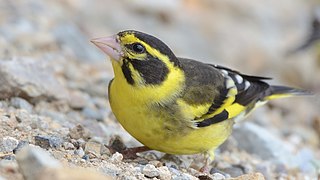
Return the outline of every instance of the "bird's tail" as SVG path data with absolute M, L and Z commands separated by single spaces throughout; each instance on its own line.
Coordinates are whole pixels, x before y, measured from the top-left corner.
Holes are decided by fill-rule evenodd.
M 264 99 L 266 100 L 270 100 L 275 99 L 288 97 L 295 96 L 301 96 L 312 95 L 312 93 L 308 91 L 300 89 L 292 88 L 293 87 L 279 86 L 270 86 L 270 87 L 267 92 L 268 92 Z

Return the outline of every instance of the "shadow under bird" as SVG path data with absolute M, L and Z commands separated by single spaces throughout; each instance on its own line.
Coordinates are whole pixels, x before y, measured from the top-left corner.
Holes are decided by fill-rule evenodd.
M 259 104 L 263 104 L 269 100 L 296 95 L 305 95 L 310 93 L 303 90 L 282 86 L 274 86 L 264 82 L 270 78 L 246 75 L 222 66 L 204 63 L 190 59 L 177 57 L 165 43 L 153 36 L 133 30 L 128 30 L 109 37 L 98 38 L 90 41 L 110 57 L 114 72 L 114 78 L 109 85 L 109 99 L 113 113 L 117 119 L 128 132 L 145 146 L 130 149 L 128 152 L 134 153 L 151 149 L 171 154 L 189 154 L 204 153 L 208 160 L 214 160 L 214 150 L 225 141 L 231 133 L 234 122 L 243 118 Z

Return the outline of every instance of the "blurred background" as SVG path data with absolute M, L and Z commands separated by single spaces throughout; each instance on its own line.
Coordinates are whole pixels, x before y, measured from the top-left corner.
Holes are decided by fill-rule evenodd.
M 178 56 L 226 66 L 246 74 L 273 77 L 272 83 L 298 87 L 316 93 L 311 97 L 304 97 L 276 100 L 258 109 L 242 124 L 237 125 L 234 134 L 217 155 L 217 169 L 229 167 L 221 161 L 233 164 L 240 164 L 245 161 L 252 166 L 242 173 L 255 172 L 262 172 L 266 178 L 281 177 L 315 178 L 319 174 L 320 162 L 319 140 L 320 134 L 320 43 L 315 39 L 320 38 L 320 24 L 317 20 L 320 16 L 319 0 L 272 0 L 266 1 L 244 0 L 240 1 L 234 0 L 160 0 L 57 0 L 53 1 L 23 0 L 0 0 L 0 74 L 2 69 L 6 75 L 13 71 L 15 79 L 20 73 L 26 78 L 37 78 L 32 83 L 40 83 L 40 91 L 21 88 L 18 94 L 0 86 L 0 92 L 7 95 L 0 96 L 3 101 L 1 107 L 6 112 L 16 112 L 8 107 L 13 106 L 11 99 L 18 97 L 28 102 L 31 107 L 30 113 L 47 117 L 58 123 L 61 128 L 69 128 L 78 123 L 93 131 L 96 136 L 109 137 L 122 131 L 112 116 L 107 100 L 107 83 L 113 77 L 111 65 L 103 53 L 90 43 L 90 39 L 115 34 L 120 31 L 129 29 L 138 30 L 156 36 L 167 44 Z M 37 67 L 33 70 L 35 74 L 21 73 L 23 67 L 34 66 L 31 64 L 45 64 L 44 72 L 37 74 Z M 100 122 L 104 126 L 104 130 L 96 130 L 92 119 Z M 123 135 L 125 143 L 133 141 L 128 135 Z M 66 105 L 53 104 L 57 101 L 66 100 Z M 273 167 L 275 159 L 281 161 L 280 166 Z M 0 77 L 1 86 L 6 86 L 7 81 Z M 259 149 L 257 143 L 268 144 Z M 51 80 L 46 79 L 47 72 L 51 74 Z M 10 135 L 9 130 L 0 136 Z M 281 152 L 271 153 L 281 148 Z M 259 140 L 249 139 L 256 136 Z M 10 64 L 11 59 L 17 64 Z M 16 136 L 18 141 L 23 137 Z

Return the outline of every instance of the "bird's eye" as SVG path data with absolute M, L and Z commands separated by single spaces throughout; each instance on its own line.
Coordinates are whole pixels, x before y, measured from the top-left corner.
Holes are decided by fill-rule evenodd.
M 132 50 L 137 53 L 144 53 L 145 52 L 145 48 L 142 44 L 138 43 L 134 43 L 133 45 L 132 43 Z

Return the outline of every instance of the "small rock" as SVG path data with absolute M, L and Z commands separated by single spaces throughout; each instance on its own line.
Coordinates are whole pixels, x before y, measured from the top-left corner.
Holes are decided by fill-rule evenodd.
M 15 107 L 15 108 L 24 109 L 28 112 L 31 113 L 33 108 L 33 106 L 27 101 L 26 100 L 19 97 L 18 97 L 11 98 L 11 102 L 10 100 L 11 105 Z
M 213 179 L 214 180 L 222 180 L 227 178 L 223 175 L 224 174 L 219 173 L 215 173 L 212 175 Z
M 260 173 L 252 173 L 250 174 L 246 174 L 239 176 L 235 178 L 232 178 L 232 180 L 265 180 L 264 176 Z
M 29 146 L 24 148 L 18 153 L 17 154 L 17 159 L 19 167 L 22 173 L 27 180 L 32 180 L 37 179 L 37 176 L 42 173 L 43 170 L 49 168 L 59 168 L 61 165 L 57 160 L 53 158 L 45 151 L 43 149 Z
M 62 146 L 63 140 L 63 139 L 57 136 L 34 136 L 35 141 L 35 145 L 37 145 L 45 149 L 54 148 L 60 148 Z
M 166 180 L 171 179 L 171 174 L 168 168 L 169 167 L 163 166 L 158 168 L 159 174 L 159 178 L 162 180 Z
M 88 141 L 85 146 L 85 149 L 84 150 L 86 154 L 91 154 L 95 156 L 96 157 L 100 157 L 101 153 L 100 150 L 101 152 L 101 148 L 102 144 L 98 142 L 94 141 Z
M 109 146 L 110 147 L 116 152 L 120 152 L 128 148 L 126 146 L 123 142 L 120 136 L 116 135 L 117 136 L 114 136 L 110 139 Z
M 148 164 L 142 169 L 142 172 L 146 177 L 151 178 L 158 177 L 160 175 L 159 171 L 154 165 Z
M 4 136 L 0 142 L 0 152 L 4 152 L 6 153 L 11 152 L 18 146 L 19 142 L 18 140 L 12 137 L 6 136 L 5 138 Z
M 242 168 L 241 165 L 233 165 L 233 166 L 222 169 L 221 171 L 228 174 L 232 177 L 236 177 L 241 175 L 245 173 L 244 170 L 243 166 Z
M 199 179 L 191 175 L 186 173 L 183 173 L 178 175 L 173 175 L 172 180 L 197 180 Z
M 116 163 L 120 163 L 123 159 L 123 155 L 121 153 L 115 152 L 117 153 L 114 153 L 110 159 L 111 162 Z
M 79 156 L 82 157 L 86 154 L 85 153 L 82 147 L 80 147 L 80 148 L 74 151 L 74 154 Z
M 199 175 L 198 178 L 200 180 L 214 180 L 210 177 L 209 176 L 209 175 Z
M 19 142 L 16 148 L 14 150 L 13 148 L 13 153 L 16 154 L 19 152 L 20 152 L 20 150 L 26 146 L 27 146 L 30 144 L 26 141 L 19 141 Z
M 75 148 L 73 144 L 69 142 L 64 142 L 63 145 L 64 149 L 69 150 L 73 150 Z
M 77 140 L 81 138 L 85 140 L 91 139 L 90 138 L 91 136 L 89 131 L 85 129 L 82 125 L 78 125 L 74 127 L 75 128 L 70 129 L 69 136 L 72 138 Z
M 105 174 L 109 175 L 113 177 L 117 177 L 120 173 L 122 170 L 117 166 L 111 163 L 107 163 L 109 164 L 104 165 L 106 166 L 100 167 L 99 171 L 104 173 Z
M 101 151 L 101 155 L 105 155 L 110 156 L 111 154 L 110 149 L 105 146 L 107 145 L 102 145 L 101 148 L 100 153 Z
M 82 160 L 88 161 L 90 159 L 89 155 L 85 154 L 82 158 Z

